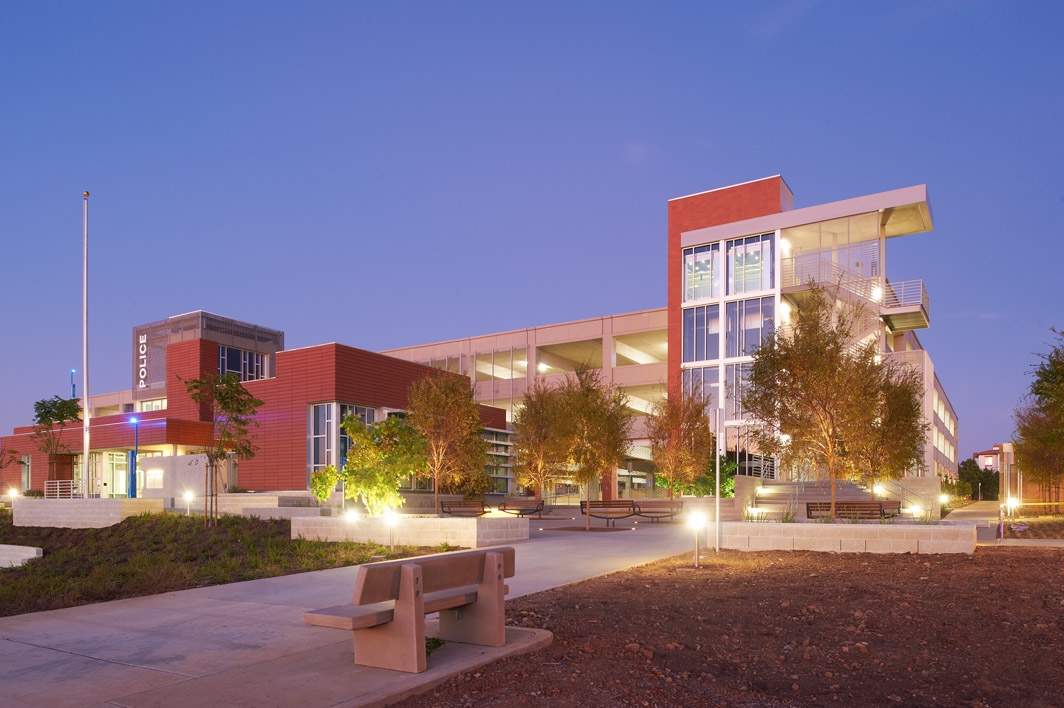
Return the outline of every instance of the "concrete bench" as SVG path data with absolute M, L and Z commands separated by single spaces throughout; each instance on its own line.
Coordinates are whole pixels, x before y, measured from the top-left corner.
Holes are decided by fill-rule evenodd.
M 444 514 L 459 516 L 481 516 L 489 512 L 489 510 L 482 500 L 440 500 L 441 509 Z
M 605 519 L 607 527 L 614 527 L 617 519 L 629 517 L 635 515 L 636 511 L 635 503 L 630 500 L 590 500 L 590 512 L 588 508 L 589 502 L 584 500 L 580 501 L 581 515 L 586 514 L 593 518 Z
M 542 514 L 544 509 L 544 503 L 542 499 L 536 499 L 531 497 L 523 498 L 506 498 L 498 507 L 500 511 L 518 516 L 526 516 L 534 514 Z
M 683 508 L 683 502 L 679 499 L 645 499 L 635 501 L 635 515 L 644 518 L 648 518 L 654 523 L 664 518 L 669 519 L 681 513 Z
M 900 502 L 878 501 L 836 501 L 834 518 L 840 519 L 863 520 L 882 520 L 898 514 L 900 509 Z M 822 519 L 829 518 L 831 513 L 831 502 L 806 502 L 808 519 Z
M 418 673 L 426 670 L 425 615 L 439 612 L 439 638 L 443 640 L 497 647 L 505 645 L 504 599 L 508 591 L 503 579 L 515 576 L 515 551 L 511 546 L 368 564 L 359 567 L 352 603 L 303 613 L 306 624 L 352 631 L 355 665 Z

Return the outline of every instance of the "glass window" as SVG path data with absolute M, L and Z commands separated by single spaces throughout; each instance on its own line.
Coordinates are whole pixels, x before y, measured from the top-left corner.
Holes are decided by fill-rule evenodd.
M 339 440 L 340 452 L 338 464 L 342 467 L 346 463 L 348 452 L 351 448 L 353 443 L 345 428 L 341 425 L 349 417 L 353 417 L 359 420 L 365 425 L 372 425 L 375 421 L 375 410 L 369 407 L 345 404 L 340 404 L 340 417 Z
M 684 250 L 684 300 L 687 301 L 720 296 L 721 265 L 720 260 L 720 243 L 716 243 Z
M 774 234 L 765 234 L 726 242 L 727 278 L 727 294 L 738 294 L 773 288 L 775 284 L 774 273 Z
M 318 404 L 311 407 L 311 418 L 310 455 L 311 471 L 315 471 L 332 463 L 331 455 L 332 451 L 331 442 L 332 404 Z
M 239 375 L 242 382 L 265 378 L 266 366 L 266 355 L 260 353 L 243 350 L 237 348 L 219 345 L 219 374 L 223 375 L 231 373 Z
M 739 420 L 745 418 L 745 414 L 742 408 L 741 400 L 744 384 L 750 369 L 750 364 L 733 364 L 725 367 L 725 420 Z
M 717 408 L 719 404 L 719 367 L 697 367 L 682 370 L 682 382 L 685 393 L 689 395 L 696 390 L 700 391 L 709 409 Z
M 725 356 L 730 358 L 739 356 L 742 349 L 740 323 L 740 302 L 730 302 L 726 304 L 726 349 Z
M 684 363 L 707 360 L 715 360 L 719 358 L 719 305 L 712 305 L 686 309 L 683 313 L 683 359 Z

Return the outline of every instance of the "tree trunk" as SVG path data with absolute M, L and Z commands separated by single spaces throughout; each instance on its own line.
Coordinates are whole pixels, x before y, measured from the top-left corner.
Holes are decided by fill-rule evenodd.
M 590 505 L 591 499 L 591 479 L 587 483 L 587 505 L 585 519 L 585 530 L 590 532 L 590 527 L 591 509 Z
M 439 502 L 439 486 L 437 480 L 434 479 L 434 513 L 438 516 L 442 515 L 441 514 Z
M 205 467 L 204 488 L 204 528 L 209 527 L 208 501 L 209 495 L 209 473 L 210 463 L 209 458 Z

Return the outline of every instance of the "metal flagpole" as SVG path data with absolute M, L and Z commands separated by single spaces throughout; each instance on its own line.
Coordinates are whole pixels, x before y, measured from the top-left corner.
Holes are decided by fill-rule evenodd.
M 90 460 L 90 417 L 89 394 L 88 339 L 88 237 L 87 222 L 89 191 L 84 191 L 83 196 L 83 370 L 82 414 L 83 424 L 82 492 L 83 498 L 89 498 Z
M 713 409 L 716 429 L 715 446 L 715 552 L 720 552 L 720 537 L 722 528 L 720 514 L 720 461 L 722 409 L 718 407 Z

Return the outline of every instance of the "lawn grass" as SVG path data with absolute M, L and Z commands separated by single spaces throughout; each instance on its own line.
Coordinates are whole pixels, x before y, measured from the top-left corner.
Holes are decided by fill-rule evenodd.
M 98 529 L 74 529 L 13 526 L 11 511 L 0 510 L 0 544 L 42 547 L 44 556 L 17 568 L 0 569 L 0 617 L 219 584 L 360 564 L 371 560 L 406 557 L 453 549 L 397 546 L 393 553 L 387 546 L 349 542 L 324 542 L 290 538 L 290 521 L 221 516 L 218 526 L 205 530 L 202 517 L 168 513 L 132 517 L 115 526 Z

